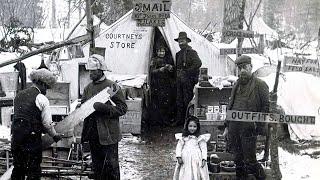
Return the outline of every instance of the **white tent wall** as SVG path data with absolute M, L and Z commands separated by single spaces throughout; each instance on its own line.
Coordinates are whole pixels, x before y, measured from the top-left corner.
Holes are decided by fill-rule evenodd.
M 108 28 L 106 30 L 102 30 L 99 35 L 95 40 L 95 47 L 102 47 L 106 48 L 105 53 L 105 58 L 108 68 L 112 70 L 112 74 L 123 74 L 130 75 L 147 74 L 148 72 L 149 61 L 152 50 L 154 34 L 154 27 L 141 27 L 136 25 L 136 21 L 132 19 L 132 10 L 131 10 Z M 177 42 L 173 40 L 177 38 L 180 31 L 185 31 L 192 41 L 190 44 L 194 50 L 196 50 L 202 62 L 202 67 L 207 67 L 209 75 L 218 75 L 222 76 L 229 75 L 230 72 L 226 57 L 219 54 L 220 53 L 219 49 L 208 41 L 202 36 L 194 31 L 178 18 L 175 14 L 171 13 L 170 18 L 166 19 L 164 27 L 158 27 L 170 49 L 174 59 L 175 59 L 175 55 L 180 49 Z M 89 53 L 89 43 L 84 46 L 85 57 L 87 57 Z
M 137 27 L 136 22 L 131 19 L 131 13 L 128 13 L 113 24 L 106 30 L 100 33 L 98 37 L 95 40 L 95 47 L 105 47 L 105 58 L 107 65 L 108 69 L 112 70 L 112 74 L 125 74 L 129 75 L 146 74 L 148 69 L 148 62 L 150 58 L 150 45 L 152 36 L 153 28 L 151 27 Z M 85 56 L 88 56 L 89 52 L 89 44 L 86 44 L 84 50 Z
M 320 140 L 320 85 L 320 81 L 319 77 L 299 72 L 287 72 L 279 78 L 278 95 L 278 104 L 282 106 L 287 114 L 294 115 L 316 116 L 315 125 L 306 125 L 290 124 L 290 133 L 292 138 L 307 140 Z M 273 73 L 268 76 L 261 78 L 268 84 L 270 92 L 274 84 L 275 78 L 275 73 Z

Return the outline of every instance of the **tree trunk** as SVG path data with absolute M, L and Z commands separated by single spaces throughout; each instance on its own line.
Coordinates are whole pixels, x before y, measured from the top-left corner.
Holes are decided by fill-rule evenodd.
M 228 30 L 232 30 L 243 29 L 244 15 L 244 11 L 246 0 L 225 0 L 224 3 L 224 8 L 223 27 L 223 31 Z M 221 41 L 221 42 L 226 43 L 230 43 L 236 38 L 234 37 L 226 36 L 222 36 Z
M 52 28 L 56 28 L 57 27 L 56 20 L 56 7 L 55 0 L 52 0 L 52 13 L 51 24 Z

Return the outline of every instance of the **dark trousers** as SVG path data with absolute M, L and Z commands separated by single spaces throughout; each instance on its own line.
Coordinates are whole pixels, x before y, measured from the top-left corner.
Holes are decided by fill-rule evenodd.
M 93 165 L 94 174 L 96 180 L 120 180 L 120 171 L 118 157 L 118 143 L 109 145 L 101 145 L 98 141 L 91 141 L 89 142 Z
M 253 123 L 243 122 L 230 122 L 229 125 L 229 137 L 228 137 L 231 153 L 233 153 L 235 157 L 236 170 L 236 174 L 239 179 L 246 179 L 249 172 L 255 175 L 256 179 L 260 180 L 264 180 L 266 176 L 262 167 L 257 161 L 256 156 L 256 141 L 257 139 L 255 130 L 255 126 Z
M 193 93 L 193 89 L 195 84 L 190 82 L 183 82 L 177 81 L 177 87 L 176 106 L 177 110 L 176 115 L 176 120 L 178 123 L 178 125 L 183 125 L 185 120 L 187 108 L 189 103 L 192 99 L 194 94 Z
M 40 180 L 41 176 L 41 169 L 40 165 L 42 160 L 42 150 L 41 135 L 30 135 L 29 137 L 25 138 L 24 137 L 24 142 L 15 141 L 14 134 L 11 148 L 13 159 L 13 164 L 14 166 L 11 177 L 12 180 L 25 180 L 26 175 L 27 176 L 27 180 Z

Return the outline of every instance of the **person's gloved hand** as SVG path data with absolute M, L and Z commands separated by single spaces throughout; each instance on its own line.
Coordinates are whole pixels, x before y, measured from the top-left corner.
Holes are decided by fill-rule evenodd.
M 163 72 L 167 69 L 165 67 L 161 67 L 159 70 L 161 72 Z
M 99 112 L 103 112 L 106 113 L 110 111 L 110 107 L 111 105 L 106 104 L 99 102 L 95 102 L 93 105 L 94 109 Z
M 277 101 L 277 97 L 278 99 L 277 94 L 278 93 L 274 93 L 273 91 L 271 92 L 270 93 L 270 101 Z
M 54 136 L 53 139 L 56 143 L 57 142 L 61 140 L 63 135 L 62 134 L 58 134 Z
M 202 168 L 203 168 L 207 162 L 205 159 L 202 159 L 201 169 Z
M 222 135 L 226 141 L 228 139 L 228 135 L 229 131 L 228 133 L 228 127 L 225 127 L 224 131 Z
M 177 157 L 177 160 L 180 166 L 181 164 L 182 166 L 183 162 L 181 157 Z
M 169 72 L 173 72 L 173 66 L 169 64 L 166 64 L 165 67 Z

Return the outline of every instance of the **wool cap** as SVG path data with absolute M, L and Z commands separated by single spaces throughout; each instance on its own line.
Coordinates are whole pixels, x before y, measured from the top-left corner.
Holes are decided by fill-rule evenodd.
M 244 64 L 251 64 L 251 57 L 250 57 L 246 55 L 241 55 L 239 58 L 238 56 L 236 60 L 235 61 L 236 66 L 237 65 Z
M 30 74 L 29 76 L 32 82 L 36 83 L 39 82 L 45 83 L 47 86 L 51 87 L 56 83 L 57 79 L 53 72 L 50 71 L 44 68 L 40 68 L 42 69 L 33 70 Z

